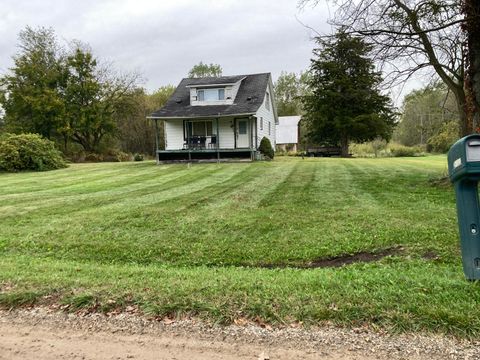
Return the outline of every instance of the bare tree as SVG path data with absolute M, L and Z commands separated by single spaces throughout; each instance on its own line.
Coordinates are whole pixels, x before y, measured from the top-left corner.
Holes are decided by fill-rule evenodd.
M 333 0 L 337 7 L 336 13 L 332 21 L 333 25 L 344 28 L 349 33 L 365 36 L 369 42 L 375 46 L 374 56 L 386 76 L 386 83 L 390 86 L 398 85 L 415 76 L 429 76 L 436 75 L 444 82 L 455 97 L 459 113 L 459 122 L 461 134 L 467 134 L 472 132 L 476 126 L 467 115 L 467 101 L 464 86 L 465 69 L 464 56 L 464 35 L 461 26 L 464 20 L 462 14 L 462 4 L 457 0 Z M 311 4 L 316 5 L 321 0 L 300 0 L 301 5 Z

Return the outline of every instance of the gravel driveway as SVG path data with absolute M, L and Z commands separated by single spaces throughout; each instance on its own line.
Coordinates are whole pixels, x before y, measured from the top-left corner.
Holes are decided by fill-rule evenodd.
M 480 342 L 472 342 L 439 335 L 420 335 L 416 334 L 396 335 L 363 329 L 345 329 L 326 327 L 310 329 L 294 328 L 271 329 L 250 324 L 234 325 L 225 327 L 210 325 L 194 320 L 173 321 L 168 319 L 160 321 L 125 313 L 109 317 L 99 314 L 68 314 L 46 308 L 36 308 L 27 310 L 0 311 L 0 359 L 172 359 L 204 360 L 209 359 L 337 359 L 480 359 Z

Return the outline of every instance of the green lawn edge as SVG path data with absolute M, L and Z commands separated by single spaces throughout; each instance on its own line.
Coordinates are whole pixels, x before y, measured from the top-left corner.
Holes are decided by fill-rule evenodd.
M 9 291 L 0 293 L 0 306 L 7 308 L 51 302 L 70 305 L 70 310 L 89 309 L 105 312 L 131 305 L 137 305 L 146 316 L 195 316 L 213 322 L 228 324 L 239 318 L 246 318 L 282 326 L 300 322 L 307 326 L 325 323 L 347 326 L 364 325 L 385 328 L 395 332 L 427 331 L 445 333 L 463 337 L 474 337 L 480 335 L 480 321 L 477 304 L 480 300 L 479 284 L 465 281 L 459 265 L 439 264 L 432 260 L 391 257 L 376 263 L 356 264 L 334 269 L 257 269 L 238 267 L 187 267 L 128 265 L 103 265 L 80 262 L 39 259 L 23 256 L 6 257 L 0 260 L 0 270 L 3 285 L 8 285 Z
M 301 159 L 283 158 L 270 162 L 232 164 L 156 165 L 152 162 L 96 164 L 74 164 L 66 169 L 42 173 L 0 174 L 0 303 L 3 308 L 47 304 L 68 304 L 68 310 L 109 311 L 135 305 L 147 316 L 194 316 L 227 325 L 239 317 L 281 326 L 301 322 L 307 326 L 331 323 L 342 326 L 370 326 L 398 332 L 419 330 L 468 337 L 478 336 L 480 317 L 478 284 L 466 281 L 462 273 L 453 192 L 451 187 L 437 181 L 445 175 L 446 163 L 444 155 L 418 158 L 370 159 Z M 340 268 L 294 269 L 315 260 L 363 252 L 377 252 L 390 248 L 402 248 L 398 253 L 371 263 L 357 263 Z

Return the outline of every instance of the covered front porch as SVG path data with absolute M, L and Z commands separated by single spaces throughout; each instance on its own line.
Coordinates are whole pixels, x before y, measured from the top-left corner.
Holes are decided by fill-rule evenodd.
M 157 161 L 161 162 L 166 161 L 184 161 L 207 160 L 219 161 L 227 159 L 245 159 L 254 160 L 256 155 L 257 134 L 256 133 L 256 118 L 252 116 L 244 117 L 193 118 L 179 119 L 165 119 L 163 122 L 165 138 L 165 149 L 159 149 L 157 145 Z
M 205 161 L 209 160 L 218 162 L 223 161 L 227 161 L 241 159 L 246 159 L 251 161 L 255 160 L 256 154 L 256 150 L 244 149 L 192 149 L 194 150 L 186 149 L 182 150 L 157 150 L 157 162 L 176 161 Z

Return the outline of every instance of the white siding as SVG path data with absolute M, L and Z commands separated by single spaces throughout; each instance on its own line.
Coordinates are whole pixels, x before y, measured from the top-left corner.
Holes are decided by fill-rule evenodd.
M 219 119 L 219 147 L 222 149 L 234 149 L 235 143 L 234 133 L 233 122 L 233 118 L 231 119 L 225 119 L 221 118 L 223 119 Z M 214 120 L 214 127 L 216 126 Z
M 281 116 L 277 119 L 279 119 L 279 123 L 276 128 L 276 141 L 277 145 L 280 144 L 294 144 L 298 143 L 298 126 L 301 116 Z
M 195 88 L 190 88 L 190 104 L 192 104 L 193 105 L 196 101 L 197 93 L 197 89 Z
M 265 97 L 262 104 L 256 113 L 257 121 L 257 147 L 259 146 L 260 142 L 263 137 L 267 137 L 270 141 L 274 150 L 275 148 L 276 141 L 275 136 L 276 128 L 273 101 L 273 90 L 270 85 L 267 88 L 270 98 L 270 110 L 267 110 L 265 103 Z M 263 118 L 263 130 L 261 130 L 260 125 L 261 119 L 259 118 Z M 270 123 L 270 135 L 269 132 L 269 121 Z
M 183 148 L 184 141 L 183 124 L 183 120 L 165 120 L 165 150 L 178 150 Z
M 178 150 L 183 149 L 184 141 L 184 132 L 183 128 L 184 124 L 183 120 L 180 119 L 176 120 L 165 120 L 165 139 L 166 143 L 165 150 Z M 234 122 L 234 118 L 220 118 L 218 126 L 219 134 L 218 138 L 219 140 L 219 147 L 222 149 L 234 149 L 235 145 L 234 128 L 232 127 Z M 212 118 L 212 130 L 215 134 L 217 130 L 216 120 Z

